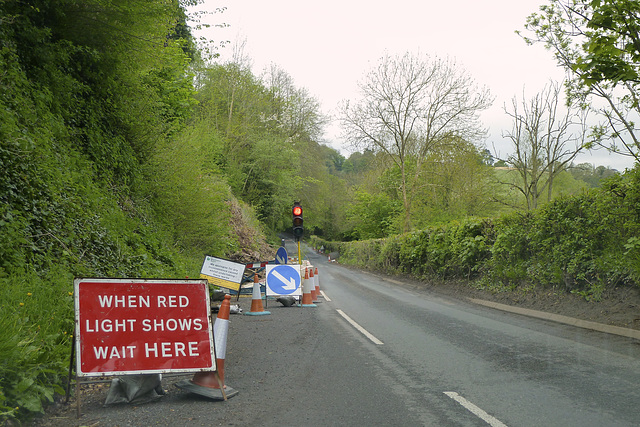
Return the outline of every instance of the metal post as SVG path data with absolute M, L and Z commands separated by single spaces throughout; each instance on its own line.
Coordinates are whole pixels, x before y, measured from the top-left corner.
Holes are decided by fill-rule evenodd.
M 75 355 L 75 346 L 76 326 L 74 321 L 74 327 L 72 340 L 71 347 L 70 361 L 69 366 L 67 383 L 66 388 L 66 394 L 65 403 L 68 404 L 70 396 L 70 389 L 71 379 L 73 371 L 73 367 Z

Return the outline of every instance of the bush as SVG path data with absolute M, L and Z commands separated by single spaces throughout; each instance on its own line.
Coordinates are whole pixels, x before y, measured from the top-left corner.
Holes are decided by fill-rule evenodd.
M 73 325 L 73 306 L 72 277 L 60 269 L 52 271 L 48 280 L 44 281 L 35 275 L 25 272 L 13 275 L 11 279 L 0 279 L 0 297 L 2 304 L 0 311 L 0 419 L 25 415 L 32 412 L 42 412 L 44 402 L 52 402 L 54 393 L 64 394 L 62 386 L 67 375 Z
M 529 261 L 533 253 L 529 239 L 529 234 L 525 231 L 530 229 L 533 217 L 530 213 L 523 214 L 519 213 L 512 213 L 497 220 L 495 228 L 496 232 L 495 240 L 491 249 L 491 257 L 487 264 L 487 270 L 491 280 L 500 281 L 504 281 L 510 284 L 517 285 L 527 281 L 527 271 L 529 267 Z
M 486 283 L 495 283 L 508 288 L 533 285 L 558 287 L 596 301 L 608 287 L 621 285 L 636 286 L 640 283 L 640 177 L 640 166 L 622 175 L 615 176 L 604 182 L 601 188 L 586 191 L 579 195 L 560 198 L 535 211 L 511 213 L 493 221 L 489 220 L 468 219 L 383 239 L 341 243 L 341 262 L 362 266 L 374 267 L 390 273 L 403 273 L 418 278 L 452 278 L 481 279 Z

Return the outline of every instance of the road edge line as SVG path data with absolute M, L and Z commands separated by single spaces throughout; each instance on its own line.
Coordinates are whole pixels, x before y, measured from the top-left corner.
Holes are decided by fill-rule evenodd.
M 376 345 L 383 345 L 384 343 L 366 330 L 366 329 L 361 326 L 350 317 L 346 313 L 339 309 L 337 309 L 337 312 L 355 328 Z
M 482 409 L 455 392 L 445 392 L 443 393 L 452 399 L 486 423 L 493 427 L 507 427 L 505 424 Z

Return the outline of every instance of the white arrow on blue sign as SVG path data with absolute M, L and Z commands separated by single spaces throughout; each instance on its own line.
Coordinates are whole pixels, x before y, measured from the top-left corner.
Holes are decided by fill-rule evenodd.
M 278 264 L 287 264 L 288 258 L 288 254 L 285 248 L 285 247 L 280 246 L 282 247 L 279 247 L 276 253 L 275 259 L 275 263 Z
M 276 265 L 270 264 L 266 266 L 266 296 L 296 295 L 298 296 L 302 295 L 301 282 L 301 278 L 299 266 L 285 265 Z

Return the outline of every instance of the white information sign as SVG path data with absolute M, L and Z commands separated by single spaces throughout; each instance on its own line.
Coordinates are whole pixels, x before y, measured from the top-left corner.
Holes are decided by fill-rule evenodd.
M 212 284 L 220 287 L 237 291 L 240 289 L 242 279 L 245 268 L 244 264 L 237 263 L 230 261 L 210 256 L 206 256 L 200 274 L 200 278 L 206 279 Z

